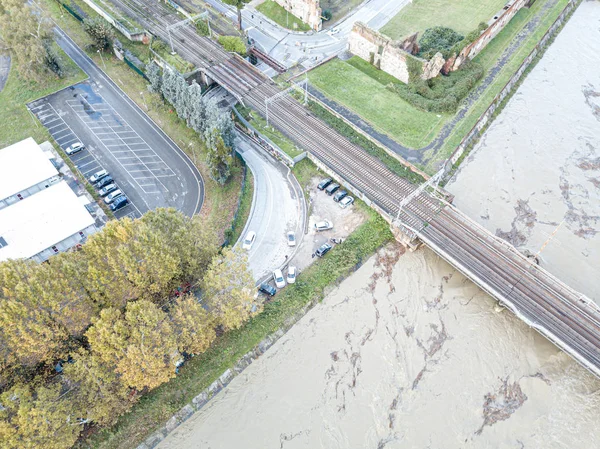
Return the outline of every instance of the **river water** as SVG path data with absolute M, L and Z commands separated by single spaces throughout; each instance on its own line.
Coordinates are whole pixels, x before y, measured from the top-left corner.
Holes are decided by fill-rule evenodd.
M 574 288 L 600 303 L 600 1 L 583 1 L 571 19 L 463 164 L 455 179 L 446 188 L 456 196 L 455 205 L 494 233 L 509 241 L 518 248 L 536 253 L 548 242 L 539 257 L 542 266 Z
M 161 443 L 160 448 L 286 449 L 495 448 L 600 448 L 600 381 L 507 311 L 427 248 L 410 254 L 395 245 L 379 253 L 333 291 L 263 355 L 212 400 Z M 564 218 L 556 247 L 543 252 L 543 264 L 597 299 L 598 236 L 587 228 L 596 229 L 599 206 L 593 180 L 598 162 L 600 117 L 592 115 L 600 97 L 588 92 L 600 92 L 600 1 L 582 5 L 488 133 L 450 188 L 457 196 L 456 203 L 495 232 L 498 227 L 521 246 L 535 249 L 541 234 L 551 232 Z M 557 80 L 565 73 L 576 87 L 566 87 Z M 529 102 L 529 95 L 536 95 L 546 106 L 539 108 Z M 547 112 L 544 125 L 533 120 L 534 115 Z M 558 86 L 571 94 L 559 101 Z M 515 205 L 535 211 L 524 213 L 514 210 Z M 583 59 L 574 63 L 566 49 Z

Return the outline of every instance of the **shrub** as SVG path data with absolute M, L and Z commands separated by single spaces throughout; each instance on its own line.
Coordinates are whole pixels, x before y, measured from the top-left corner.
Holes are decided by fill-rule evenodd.
M 93 38 L 95 47 L 101 50 L 105 50 L 111 47 L 114 36 L 114 32 L 111 24 L 101 17 L 95 18 L 86 18 L 83 22 L 83 29 Z
M 238 37 L 234 36 L 219 36 L 218 41 L 223 47 L 226 51 L 233 52 L 237 53 L 243 56 L 246 54 L 246 47 L 242 39 Z
M 209 34 L 209 28 L 208 23 L 203 20 L 200 20 L 195 24 L 197 32 L 200 36 L 208 36 Z
M 396 93 L 403 99 L 418 108 L 429 112 L 442 113 L 448 113 L 455 112 L 463 98 L 465 98 L 470 91 L 481 78 L 484 72 L 482 66 L 473 62 L 468 62 L 462 66 L 460 70 L 451 73 L 445 77 L 441 76 L 428 80 L 423 80 L 419 79 L 406 85 L 402 83 L 389 84 L 387 88 Z
M 331 20 L 332 16 L 332 12 L 329 10 L 323 10 L 322 15 L 322 19 L 325 21 L 327 21 Z
M 464 37 L 449 27 L 435 27 L 426 29 L 419 41 L 420 51 L 420 56 L 430 60 L 437 52 L 441 52 L 446 59 L 448 53 L 454 45 L 462 41 Z

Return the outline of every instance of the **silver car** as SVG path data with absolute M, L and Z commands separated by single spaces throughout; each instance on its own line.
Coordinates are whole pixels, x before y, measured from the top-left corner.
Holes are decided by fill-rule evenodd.
M 85 147 L 81 142 L 76 142 L 64 150 L 67 155 L 72 155 L 86 148 Z
M 325 220 L 315 223 L 315 229 L 317 232 L 324 231 L 328 230 L 333 228 L 333 223 L 326 219 Z
M 118 197 L 124 194 L 123 193 L 121 190 L 116 190 L 111 193 L 107 195 L 104 199 L 104 200 L 106 204 L 110 204 Z
M 350 196 L 347 196 L 340 200 L 339 205 L 341 208 L 345 208 L 349 206 L 354 203 L 354 198 Z

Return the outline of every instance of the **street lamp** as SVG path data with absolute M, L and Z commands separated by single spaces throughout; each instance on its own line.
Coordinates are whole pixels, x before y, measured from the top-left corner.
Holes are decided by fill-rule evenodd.
M 142 91 L 141 90 L 140 94 L 142 98 L 143 103 L 147 111 L 149 110 L 149 109 L 145 101 L 144 92 Z
M 96 51 L 98 52 L 96 53 L 100 54 L 101 59 L 105 70 L 106 70 L 106 66 L 104 61 L 103 58 L 102 54 L 100 49 Z

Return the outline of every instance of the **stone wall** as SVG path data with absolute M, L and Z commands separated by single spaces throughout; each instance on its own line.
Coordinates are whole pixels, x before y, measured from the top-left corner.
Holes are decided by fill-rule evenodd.
M 357 21 L 354 25 L 348 41 L 349 51 L 374 65 L 376 67 L 405 83 L 409 82 L 409 73 L 407 63 L 407 58 L 412 58 L 418 61 L 422 64 L 422 79 L 428 79 L 433 78 L 438 75 L 444 63 L 444 61 L 440 54 L 436 54 L 430 62 L 413 56 L 403 49 L 403 42 L 395 41 L 370 28 L 365 24 Z
M 488 28 L 481 34 L 479 38 L 462 50 L 456 59 L 453 66 L 453 70 L 457 70 L 464 61 L 471 60 L 486 47 L 489 42 L 504 28 L 521 8 L 530 4 L 530 0 L 511 0 L 505 5 L 501 11 L 494 15 L 494 17 L 487 22 Z
M 292 14 L 297 17 L 310 26 L 313 30 L 317 31 L 321 30 L 322 24 L 322 18 L 321 20 L 322 11 L 320 4 L 320 0 L 274 0 L 281 6 Z

